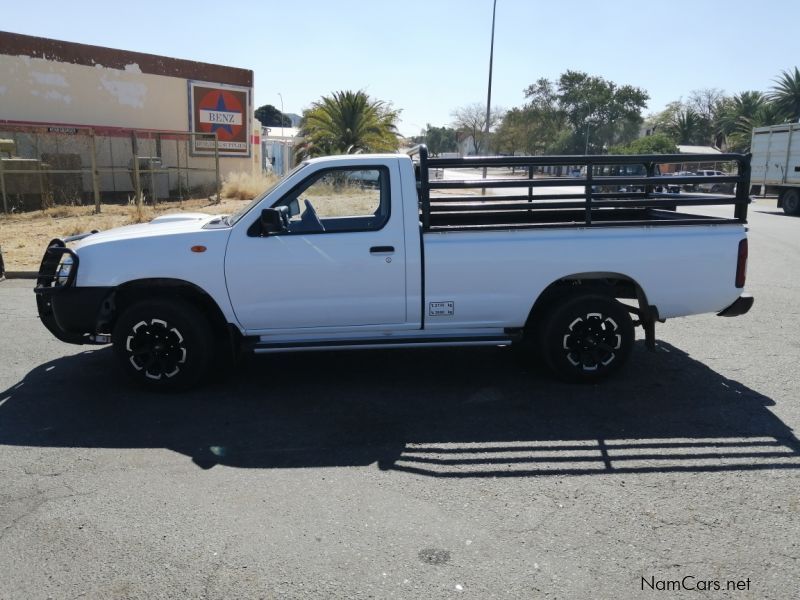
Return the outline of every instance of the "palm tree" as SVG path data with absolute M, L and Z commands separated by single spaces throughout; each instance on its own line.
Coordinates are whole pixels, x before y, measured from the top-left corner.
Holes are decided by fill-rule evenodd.
M 770 105 L 765 95 L 758 91 L 746 91 L 725 99 L 721 108 L 716 124 L 716 130 L 725 140 L 727 148 L 732 151 L 745 150 L 749 145 L 752 128 L 759 125 L 765 108 Z
M 301 159 L 321 155 L 395 151 L 399 147 L 396 124 L 400 113 L 385 102 L 370 98 L 363 90 L 334 92 L 329 96 L 324 96 L 304 112 L 299 132 L 304 141 L 297 146 L 296 155 Z
M 667 126 L 667 131 L 676 142 L 678 144 L 693 144 L 702 143 L 703 127 L 703 122 L 700 115 L 690 108 L 682 108 L 675 113 L 672 120 Z
M 735 95 L 731 98 L 726 98 L 720 111 L 717 121 L 717 129 L 726 136 L 733 134 L 740 128 L 742 118 L 752 119 L 756 114 L 767 102 L 765 95 L 758 91 L 746 91 Z
M 782 123 L 783 119 L 775 103 L 770 101 L 766 95 L 757 91 L 746 91 L 726 100 L 717 122 L 717 129 L 725 138 L 728 150 L 733 151 L 749 151 L 753 128 Z
M 795 122 L 800 121 L 800 71 L 796 66 L 793 73 L 789 70 L 783 71 L 780 77 L 776 80 L 769 97 L 772 102 L 774 102 L 778 110 L 787 121 Z

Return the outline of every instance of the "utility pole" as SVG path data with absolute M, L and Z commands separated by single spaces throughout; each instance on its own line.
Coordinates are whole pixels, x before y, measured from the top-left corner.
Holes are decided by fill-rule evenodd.
M 590 126 L 590 122 L 587 118 L 586 125 L 586 136 L 585 151 L 584 155 L 588 155 L 589 134 Z
M 495 24 L 496 6 L 497 0 L 493 0 L 493 8 L 490 51 L 488 81 L 487 104 L 485 130 L 486 140 L 486 152 L 488 155 L 489 147 L 490 120 L 491 114 L 491 104 L 492 82 L 493 60 L 493 52 L 495 28 Z
M 281 101 L 281 136 L 283 139 L 284 135 L 284 107 L 282 95 L 280 92 L 278 94 Z
M 492 74 L 493 66 L 493 52 L 495 28 L 495 21 L 497 0 L 493 0 L 493 6 L 490 51 L 488 80 L 487 103 L 485 126 L 485 139 L 486 141 L 485 152 L 487 156 L 489 153 L 489 139 L 490 129 L 491 107 Z M 483 179 L 487 179 L 487 168 L 483 167 Z M 482 195 L 486 194 L 485 186 L 482 190 Z

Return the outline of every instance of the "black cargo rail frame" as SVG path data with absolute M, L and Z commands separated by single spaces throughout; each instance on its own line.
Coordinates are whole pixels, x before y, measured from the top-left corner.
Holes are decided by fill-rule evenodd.
M 515 156 L 449 158 L 430 158 L 426 145 L 418 145 L 407 152 L 417 164 L 417 185 L 423 231 L 572 227 L 596 227 L 674 225 L 745 224 L 750 196 L 750 154 L 723 153 L 710 155 L 698 154 Z M 430 173 L 434 169 L 488 168 L 492 167 L 518 168 L 527 169 L 527 178 L 431 180 Z M 670 163 L 706 163 L 711 162 L 735 162 L 737 174 L 676 176 L 658 174 L 656 165 Z M 736 185 L 736 195 L 671 193 L 656 190 L 678 185 L 721 184 Z M 431 197 L 431 190 L 527 188 L 527 194 Z M 733 218 L 700 216 L 675 212 L 678 206 L 733 205 Z M 577 167 L 582 172 L 580 177 L 533 177 L 537 167 Z M 595 175 L 595 167 L 617 167 L 638 164 L 646 174 L 642 176 Z M 533 194 L 535 187 L 583 187 L 583 193 L 549 194 Z M 595 191 L 600 186 L 635 186 L 644 191 Z

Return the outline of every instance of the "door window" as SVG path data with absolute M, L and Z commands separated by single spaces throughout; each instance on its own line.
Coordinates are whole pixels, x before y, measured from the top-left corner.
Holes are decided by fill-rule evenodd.
M 384 167 L 364 168 L 339 168 L 323 170 L 313 175 L 275 204 L 275 206 L 288 206 L 290 215 L 288 234 L 297 234 L 368 231 L 381 229 L 388 221 L 390 208 L 388 168 Z

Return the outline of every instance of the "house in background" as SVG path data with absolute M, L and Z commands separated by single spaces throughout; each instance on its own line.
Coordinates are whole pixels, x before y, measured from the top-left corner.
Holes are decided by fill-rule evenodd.
M 708 162 L 699 163 L 693 162 L 689 164 L 664 164 L 660 167 L 662 173 L 671 173 L 689 170 L 706 169 L 718 170 L 718 164 L 715 160 L 714 156 L 722 154 L 721 150 L 712 146 L 682 145 L 676 145 L 680 154 L 695 154 L 708 155 Z

